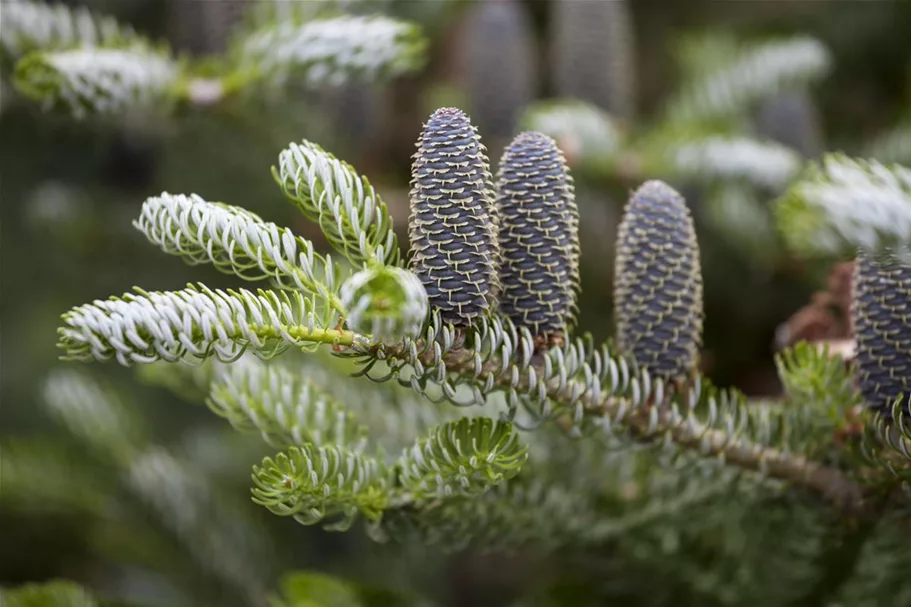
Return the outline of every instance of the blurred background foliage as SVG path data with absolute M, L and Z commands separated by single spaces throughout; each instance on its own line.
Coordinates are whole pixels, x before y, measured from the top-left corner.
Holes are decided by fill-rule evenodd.
M 280 93 L 253 90 L 212 107 L 184 107 L 171 116 L 78 120 L 42 109 L 12 89 L 6 64 L 0 109 L 0 232 L 3 276 L 0 410 L 4 468 L 0 483 L 27 483 L 30 500 L 0 499 L 0 586 L 65 577 L 99 589 L 102 595 L 153 604 L 251 604 L 251 597 L 279 588 L 279 576 L 294 569 L 319 569 L 364 583 L 364 605 L 404 604 L 405 598 L 389 598 L 379 588 L 415 589 L 448 605 L 507 605 L 536 579 L 545 584 L 558 556 L 538 560 L 438 554 L 431 547 L 379 545 L 359 534 L 336 534 L 292 524 L 249 503 L 249 463 L 265 454 L 255 436 L 239 435 L 193 400 L 190 405 L 157 386 L 137 387 L 136 374 L 112 364 L 91 370 L 113 386 L 138 440 L 160 447 L 161 460 L 147 463 L 148 474 L 163 474 L 171 464 L 185 470 L 188 489 L 212 487 L 204 502 L 220 514 L 175 526 L 152 489 L 123 481 L 133 462 L 92 451 L 48 413 L 46 380 L 58 368 L 55 332 L 60 314 L 71 306 L 132 288 L 177 289 L 192 280 L 223 288 L 235 283 L 209 267 L 189 267 L 154 250 L 130 226 L 144 199 L 163 191 L 191 193 L 241 206 L 317 240 L 321 237 L 277 191 L 268 170 L 289 140 L 312 139 L 367 174 L 391 207 L 401 241 L 405 238 L 410 157 L 423 120 L 436 106 L 457 105 L 472 114 L 494 161 L 513 133 L 530 119 L 526 107 L 546 99 L 579 98 L 607 113 L 615 137 L 645 142 L 624 162 L 587 163 L 585 153 L 573 159 L 583 227 L 581 326 L 599 341 L 612 334 L 611 296 L 613 239 L 626 194 L 645 178 L 662 178 L 687 195 L 699 230 L 706 289 L 705 371 L 712 380 L 759 396 L 779 393 L 773 357 L 776 330 L 823 286 L 829 263 L 800 262 L 775 244 L 775 231 L 762 232 L 767 203 L 783 188 L 744 187 L 742 181 L 705 179 L 651 161 L 648 152 L 679 133 L 666 128 L 665 108 L 688 81 L 724 59 L 734 43 L 808 35 L 826 47 L 830 63 L 818 78 L 751 105 L 747 123 L 711 125 L 702 133 L 758 133 L 810 159 L 827 150 L 878 157 L 871 149 L 910 155 L 908 129 L 886 141 L 882 135 L 911 119 L 911 2 L 740 2 L 647 0 L 615 2 L 389 0 L 375 3 L 378 10 L 420 23 L 431 42 L 426 68 L 384 83 L 353 82 L 316 91 L 293 84 Z M 87 0 L 83 2 L 194 58 L 220 54 L 248 0 Z M 593 605 L 610 592 L 620 604 L 649 604 L 615 589 L 592 588 L 565 576 L 547 604 Z M 714 199 L 744 199 L 754 215 L 718 215 Z M 8 456 L 20 447 L 30 453 L 29 467 L 10 470 Z M 586 563 L 563 563 L 564 569 L 595 567 L 606 555 L 590 554 Z M 242 559 L 244 575 L 234 574 L 230 557 L 213 564 L 213 553 Z M 211 536 L 222 533 L 227 544 L 212 552 Z M 528 579 L 529 566 L 542 576 Z

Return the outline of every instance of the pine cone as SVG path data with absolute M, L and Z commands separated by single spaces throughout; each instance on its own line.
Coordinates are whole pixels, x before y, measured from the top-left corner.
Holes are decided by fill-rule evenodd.
M 455 108 L 441 108 L 431 115 L 417 143 L 418 151 L 414 156 L 411 181 L 409 235 L 411 247 L 411 267 L 426 289 L 432 309 L 439 311 L 442 320 L 455 326 L 466 326 L 495 304 L 498 287 L 497 269 L 499 262 L 497 235 L 498 225 L 493 199 L 493 189 L 488 160 L 476 130 L 464 112 Z
M 618 347 L 655 377 L 667 380 L 680 379 L 696 367 L 703 323 L 703 293 L 699 249 L 691 216 L 683 198 L 673 189 L 661 181 L 648 181 L 631 196 L 618 231 L 614 295 Z
M 505 150 L 498 173 L 497 208 L 501 223 L 499 241 L 502 256 L 500 310 L 518 326 L 525 326 L 536 336 L 562 335 L 572 322 L 579 288 L 579 254 L 578 215 L 572 182 L 563 155 L 552 138 L 537 132 L 525 132 L 516 137 Z
M 911 266 L 905 265 L 893 256 L 859 253 L 854 274 L 852 316 L 857 344 L 855 362 L 858 382 L 867 406 L 891 417 L 891 406 L 900 395 L 911 398 Z M 904 409 L 906 414 L 911 415 L 911 407 L 906 403 Z

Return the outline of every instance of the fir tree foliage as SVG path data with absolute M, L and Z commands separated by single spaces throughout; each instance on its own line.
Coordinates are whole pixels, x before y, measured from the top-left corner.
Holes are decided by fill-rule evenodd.
M 864 156 L 874 159 L 882 163 L 897 163 L 906 166 L 911 165 L 911 118 L 904 118 L 899 124 L 877 135 L 866 147 Z
M 239 207 L 206 201 L 197 195 L 172 195 L 166 192 L 158 196 L 150 197 L 142 205 L 139 217 L 133 224 L 152 243 L 167 253 L 178 256 L 190 265 L 211 264 L 221 272 L 252 281 L 268 279 L 280 289 L 315 293 L 325 299 L 332 308 L 339 309 L 336 293 L 340 285 L 340 272 L 329 257 L 315 252 L 312 243 L 294 234 L 290 230 L 262 220 L 259 216 Z
M 714 61 L 715 67 L 706 71 L 687 83 L 668 103 L 666 110 L 668 120 L 675 122 L 704 122 L 730 118 L 749 109 L 757 100 L 787 89 L 814 83 L 826 75 L 831 68 L 831 52 L 819 41 L 809 36 L 799 36 L 787 39 L 772 40 L 750 45 L 745 45 L 719 56 L 725 59 Z
M 233 427 L 241 431 L 256 430 L 269 445 L 276 447 L 311 444 L 333 444 L 343 446 L 355 452 L 363 451 L 366 446 L 367 428 L 358 422 L 356 417 L 317 384 L 281 365 L 265 365 L 253 359 L 245 358 L 237 363 L 232 373 L 220 373 L 218 379 L 212 383 L 206 403 L 213 412 L 229 421 Z
M 178 540 L 197 567 L 250 600 L 263 594 L 266 571 L 271 565 L 258 526 L 244 515 L 234 495 L 227 495 L 217 487 L 179 451 L 153 442 L 139 411 L 131 409 L 113 386 L 77 369 L 57 369 L 46 378 L 41 402 L 52 417 L 63 425 L 93 457 L 114 463 L 117 476 L 113 487 L 107 487 L 107 499 L 116 498 L 88 515 L 122 519 L 126 498 L 132 498 L 149 507 L 162 531 Z M 27 445 L 12 463 L 15 469 L 29 462 Z M 207 525 L 204 529 L 198 522 L 206 516 Z M 148 518 L 138 517 L 137 521 L 149 524 Z M 71 465 L 70 470 L 80 469 Z
M 712 136 L 701 140 L 688 141 L 673 147 L 670 153 L 677 172 L 684 176 L 696 175 L 707 181 L 712 180 L 721 180 L 725 181 L 742 180 L 751 181 L 756 187 L 775 192 L 783 190 L 802 169 L 802 161 L 798 154 L 783 145 L 768 141 L 760 141 L 744 138 Z
M 293 143 L 279 155 L 279 168 L 273 168 L 273 176 L 285 194 L 301 211 L 306 218 L 319 224 L 331 245 L 354 263 L 375 259 L 390 265 L 399 265 L 399 248 L 387 207 L 365 176 L 361 176 L 348 164 L 339 160 L 313 143 L 305 141 L 300 144 Z
M 178 75 L 178 65 L 159 53 L 138 49 L 82 48 L 78 49 L 30 55 L 19 62 L 14 81 L 22 93 L 42 102 L 45 109 L 61 109 L 80 119 L 92 114 L 119 114 L 134 108 L 147 109 L 157 102 L 167 102 L 172 95 Z
M 771 528 L 776 538 L 788 531 L 821 539 L 800 549 L 794 559 L 803 563 L 773 595 L 789 598 L 819 571 L 806 564 L 824 552 L 824 518 L 867 517 L 877 506 L 878 496 L 895 493 L 899 504 L 911 469 L 911 431 L 882 415 L 865 418 L 867 432 L 843 447 L 834 439 L 858 399 L 837 365 L 798 349 L 781 357 L 780 370 L 789 392 L 786 402 L 752 404 L 738 391 L 715 389 L 697 370 L 703 311 L 699 249 L 685 200 L 665 183 L 650 179 L 632 194 L 619 234 L 616 269 L 617 348 L 565 327 L 564 339 L 542 348 L 536 329 L 503 313 L 511 264 L 533 263 L 545 222 L 527 224 L 531 240 L 504 245 L 522 230 L 502 197 L 537 191 L 522 209 L 556 214 L 557 252 L 570 269 L 559 277 L 561 297 L 576 288 L 578 255 L 568 176 L 557 143 L 541 133 L 517 137 L 500 174 L 501 209 L 478 134 L 464 112 L 443 107 L 425 125 L 414 160 L 409 231 L 412 253 L 408 269 L 389 234 L 392 221 L 365 179 L 313 143 L 292 144 L 273 173 L 281 189 L 323 232 L 350 267 L 316 254 L 310 242 L 245 210 L 191 196 L 165 194 L 148 199 L 135 225 L 155 246 L 190 263 L 208 263 L 243 280 L 270 282 L 268 289 L 215 290 L 201 285 L 174 292 L 144 292 L 78 307 L 65 314 L 59 342 L 68 358 L 154 364 L 146 377 L 182 392 L 206 393 L 208 406 L 238 430 L 260 434 L 274 452 L 253 468 L 253 499 L 272 513 L 342 531 L 360 520 L 375 540 L 419 537 L 461 547 L 478 542 L 501 547 L 594 545 L 609 541 L 628 554 L 650 554 L 673 575 L 686 549 L 710 534 L 719 542 L 711 557 L 728 562 L 748 544 L 764 552 Z M 750 564 L 738 559 L 730 581 L 710 587 L 732 596 L 769 585 L 746 573 Z M 722 492 L 731 505 L 717 514 L 737 537 L 719 536 L 709 503 Z M 801 509 L 783 517 L 779 498 L 790 490 L 800 497 Z M 660 548 L 667 533 L 680 539 L 680 552 Z M 903 321 L 901 301 L 879 297 Z M 372 384 L 339 379 L 344 372 L 372 379 Z M 412 305 L 420 284 L 426 294 L 422 307 Z M 583 437 L 570 450 L 565 433 Z M 879 363 L 896 360 L 877 349 Z M 167 470 L 162 457 L 149 470 Z M 768 526 L 745 525 L 757 516 Z M 187 369 L 183 381 L 167 376 Z
M 171 292 L 138 292 L 74 308 L 65 318 L 65 325 L 60 331 L 60 346 L 68 352 L 68 358 L 76 360 L 108 360 L 113 358 L 125 366 L 162 360 L 172 362 L 190 357 L 200 360 L 213 356 L 223 361 L 236 360 L 248 347 L 267 359 L 293 346 L 304 348 L 320 343 L 344 345 L 360 338 L 350 332 L 327 328 L 326 316 L 319 308 L 319 301 L 300 292 L 232 290 L 212 290 L 204 285 L 190 286 L 183 290 Z
M 92 115 L 121 116 L 134 110 L 168 110 L 182 104 L 201 106 L 214 104 L 243 90 L 298 81 L 310 87 L 356 79 L 375 79 L 395 77 L 422 67 L 427 42 L 417 25 L 381 15 L 355 15 L 343 13 L 340 5 L 328 13 L 305 15 L 302 10 L 287 18 L 262 19 L 266 12 L 259 11 L 255 27 L 239 27 L 233 33 L 232 50 L 214 63 L 176 57 L 164 43 L 154 42 L 110 17 L 97 15 L 83 7 L 71 8 L 61 3 L 47 4 L 33 0 L 12 0 L 4 3 L 4 24 L 0 44 L 6 62 L 14 67 L 14 83 L 20 91 L 46 108 L 61 110 L 80 120 Z
M 343 15 L 303 22 L 293 18 L 265 26 L 250 33 L 239 44 L 236 52 L 241 69 L 255 75 L 257 80 L 281 83 L 298 76 L 307 86 L 334 85 L 341 84 L 354 75 L 362 75 L 371 79 L 388 76 L 396 76 L 422 66 L 426 43 L 416 25 L 382 16 Z
M 885 165 L 874 160 L 853 158 L 840 154 L 826 154 L 820 162 L 811 164 L 796 182 L 792 184 L 776 204 L 779 225 L 788 243 L 793 249 L 806 255 L 840 255 L 853 252 L 857 248 L 875 252 L 894 247 L 905 248 L 911 241 L 911 169 L 898 165 Z
M 50 51 L 76 48 L 119 47 L 136 41 L 138 36 L 132 27 L 118 23 L 114 18 L 94 14 L 85 6 L 72 7 L 59 3 L 52 4 L 30 0 L 10 0 L 3 5 L 3 27 L 0 43 L 7 57 L 16 60 L 31 51 L 43 50 Z

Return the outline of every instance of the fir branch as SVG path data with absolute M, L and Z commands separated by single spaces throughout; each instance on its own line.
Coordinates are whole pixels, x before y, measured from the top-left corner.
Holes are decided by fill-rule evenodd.
M 856 558 L 856 567 L 851 571 L 851 575 L 836 587 L 837 595 L 830 599 L 829 605 L 849 605 L 859 607 L 878 607 L 882 605 L 901 605 L 911 603 L 911 587 L 908 583 L 908 572 L 911 568 L 911 554 L 907 549 L 907 534 L 898 529 L 896 523 L 902 523 L 888 517 L 883 517 L 860 548 L 861 552 Z
M 882 163 L 897 163 L 907 166 L 911 166 L 911 116 L 903 120 L 897 125 L 876 136 L 873 140 L 868 143 L 864 151 L 864 156 L 878 161 Z
M 463 413 L 446 403 L 432 403 L 409 389 L 392 383 L 375 384 L 372 390 L 366 390 L 350 377 L 359 370 L 347 361 L 334 356 L 328 351 L 322 350 L 301 358 L 302 372 L 336 400 L 343 403 L 370 429 L 373 441 L 379 444 L 384 452 L 394 458 L 406 448 L 414 444 L 415 437 L 425 435 L 436 425 L 459 418 Z
M 68 580 L 54 579 L 41 583 L 27 583 L 12 589 L 3 589 L 0 593 L 0 606 L 9 607 L 99 607 L 99 602 L 83 588 L 77 584 Z
M 33 52 L 19 61 L 14 76 L 14 83 L 23 94 L 42 103 L 45 109 L 64 109 L 78 119 L 94 114 L 107 115 L 120 114 L 136 107 L 150 108 L 173 96 L 179 72 L 178 66 L 169 57 L 146 48 L 136 47 L 123 49 L 85 48 L 52 52 Z
M 46 407 L 54 417 L 66 426 L 71 433 L 106 455 L 111 453 L 123 461 L 128 461 L 137 447 L 146 441 L 143 430 L 136 417 L 129 413 L 114 391 L 97 383 L 84 374 L 73 370 L 66 369 L 53 372 L 45 379 L 42 396 Z
M 644 527 L 674 516 L 679 516 L 691 511 L 693 506 L 713 500 L 734 489 L 734 484 L 730 478 L 723 475 L 708 482 L 694 482 L 671 496 L 652 495 L 642 507 L 630 507 L 626 513 L 616 517 L 594 520 L 579 538 L 580 543 L 591 545 L 601 544 L 628 533 L 633 530 Z
M 304 525 L 313 525 L 328 519 L 336 519 L 326 527 L 333 530 L 347 530 L 359 514 L 371 521 L 377 521 L 388 504 L 388 481 L 384 466 L 376 459 L 335 446 L 318 446 L 308 443 L 300 446 L 294 446 L 272 458 L 266 457 L 260 466 L 254 466 L 253 475 L 255 486 L 252 492 L 254 502 L 281 516 L 293 516 L 295 520 Z
M 893 477 L 903 480 L 906 484 L 911 482 L 911 417 L 906 412 L 911 406 L 911 397 L 900 397 L 881 415 L 870 416 L 864 426 L 863 435 L 860 446 L 861 453 L 866 461 L 878 469 L 886 470 Z
M 800 171 L 802 162 L 800 156 L 789 148 L 770 141 L 760 141 L 741 137 L 737 138 L 717 136 L 695 141 L 689 141 L 673 148 L 669 153 L 676 170 L 687 176 L 697 176 L 703 179 L 714 180 L 743 179 L 751 182 L 757 186 L 774 191 L 781 191 Z
M 359 452 L 365 450 L 368 430 L 340 403 L 332 398 L 310 379 L 282 365 L 267 364 L 257 359 L 246 358 L 227 367 L 217 380 L 213 382 L 207 404 L 213 412 L 229 421 L 234 428 L 243 431 L 257 430 L 268 444 L 275 447 L 300 446 L 310 443 L 320 446 L 335 445 Z
M 267 545 L 262 540 L 263 530 L 246 518 L 238 503 L 233 501 L 232 496 L 219 492 L 202 473 L 163 448 L 152 445 L 134 457 L 125 471 L 126 481 L 133 493 L 152 506 L 162 523 L 180 539 L 198 563 L 242 591 L 247 602 L 258 602 L 265 593 L 263 580 L 267 578 L 271 565 Z
M 4 0 L 2 7 L 3 17 L 3 27 L 0 31 L 0 47 L 9 57 L 18 58 L 33 50 L 51 51 L 75 48 L 104 47 L 120 47 L 138 42 L 138 36 L 131 27 L 118 23 L 113 17 L 96 15 L 84 6 L 70 7 L 61 3 L 47 3 L 28 0 Z
M 427 42 L 416 25 L 383 16 L 356 16 L 346 15 L 301 23 L 295 19 L 269 24 L 253 32 L 238 45 L 241 68 L 250 72 L 253 78 L 260 78 L 280 84 L 297 75 L 309 86 L 339 85 L 356 76 L 372 79 L 397 76 L 415 70 L 422 65 Z
M 320 344 L 349 345 L 364 342 L 364 338 L 348 331 L 325 328 L 329 319 L 319 313 L 317 301 L 300 293 L 237 290 L 212 290 L 203 285 L 191 286 L 181 291 L 149 293 L 137 288 L 135 292 L 74 308 L 63 316 L 65 326 L 58 330 L 60 339 L 58 346 L 66 351 L 65 360 L 115 360 L 125 366 L 162 360 L 173 362 L 186 357 L 199 360 L 214 356 L 223 361 L 236 360 L 248 347 L 264 359 L 275 356 L 290 347 L 313 348 Z
M 156 509 L 164 526 L 170 529 L 188 546 L 194 557 L 202 566 L 243 589 L 249 598 L 262 595 L 261 580 L 264 576 L 261 567 L 266 564 L 264 547 L 257 544 L 257 534 L 224 495 L 219 495 L 206 479 L 176 457 L 160 447 L 150 444 L 140 427 L 139 421 L 110 387 L 95 381 L 87 374 L 67 370 L 51 374 L 45 383 L 44 405 L 90 448 L 115 459 L 131 491 Z M 208 522 L 204 536 L 199 535 L 199 521 L 204 515 Z M 246 560 L 250 554 L 257 555 L 253 566 Z
M 787 401 L 783 406 L 787 412 L 793 412 L 794 423 L 789 424 L 791 435 L 800 440 L 804 454 L 815 457 L 825 455 L 825 451 L 831 449 L 832 439 L 837 431 L 849 423 L 851 410 L 863 402 L 844 361 L 840 356 L 833 356 L 826 347 L 821 349 L 805 342 L 800 343 L 776 355 L 776 365 L 787 395 Z
M 830 53 L 822 43 L 812 37 L 801 36 L 788 39 L 770 41 L 742 49 L 725 64 L 703 75 L 683 88 L 680 93 L 671 99 L 666 110 L 669 119 L 674 122 L 709 121 L 720 118 L 726 118 L 744 110 L 755 101 L 789 88 L 806 85 L 817 81 L 827 74 L 831 65 Z
M 433 429 L 428 437 L 417 441 L 414 446 L 404 452 L 399 461 L 399 479 L 409 501 L 419 502 L 456 495 L 467 496 L 475 495 L 517 475 L 527 458 L 527 448 L 521 443 L 511 424 L 484 418 L 463 418 L 457 421 L 444 424 Z
M 134 366 L 136 376 L 141 383 L 164 388 L 186 402 L 195 404 L 203 402 L 209 393 L 212 382 L 225 370 L 225 366 L 210 359 L 200 362 L 189 359 L 185 359 L 178 362 L 160 361 Z M 249 357 L 243 356 L 238 360 L 246 361 Z
M 462 405 L 470 404 L 455 400 L 457 386 L 467 386 L 473 395 L 472 403 L 481 405 L 495 392 L 504 391 L 514 416 L 516 408 L 522 405 L 535 419 L 544 420 L 563 414 L 577 426 L 586 418 L 608 430 L 647 442 L 666 441 L 683 450 L 810 489 L 846 510 L 857 511 L 863 507 L 863 488 L 840 471 L 815 462 L 776 441 L 782 440 L 782 419 L 773 411 L 754 412 L 740 394 L 703 389 L 700 377 L 688 392 L 671 395 L 662 381 L 656 381 L 646 373 L 632 371 L 625 358 L 615 356 L 605 345 L 596 350 L 587 338 L 578 338 L 533 360 L 534 340 L 527 330 L 513 328 L 507 321 L 486 321 L 464 339 L 474 347 L 469 351 L 456 344 L 452 333 L 435 315 L 422 340 L 410 341 L 395 347 L 375 346 L 365 350 L 357 346 L 342 354 L 369 361 L 380 355 L 392 371 L 381 379 L 396 378 L 423 394 L 433 385 L 440 387 L 443 397 Z M 371 371 L 368 363 L 363 374 Z
M 309 0 L 305 2 L 300 2 L 296 0 L 258 0 L 250 15 L 250 21 L 254 24 L 260 26 L 272 23 L 288 21 L 301 22 L 318 18 L 333 17 L 350 13 L 360 13 L 365 11 L 386 13 L 390 0 Z
M 441 546 L 447 552 L 464 550 L 469 547 L 482 553 L 531 549 L 549 551 L 572 546 L 578 548 L 602 545 L 640 528 L 658 524 L 673 516 L 679 516 L 733 488 L 731 474 L 683 483 L 677 482 L 663 493 L 653 492 L 644 500 L 624 499 L 621 507 L 612 512 L 604 506 L 603 496 L 596 487 L 610 487 L 620 482 L 611 466 L 615 462 L 603 459 L 603 453 L 597 462 L 561 461 L 560 474 L 551 479 L 543 468 L 550 462 L 536 456 L 515 479 L 491 487 L 481 495 L 455 496 L 422 504 L 420 509 L 388 510 L 384 516 L 381 528 L 375 530 L 377 539 L 390 538 L 401 542 L 415 537 L 423 543 Z M 576 475 L 589 473 L 593 475 L 591 482 L 577 482 Z M 573 479 L 566 478 L 566 465 L 572 466 Z M 653 459 L 648 465 L 657 465 Z
M 3 490 L 0 494 L 0 502 L 7 506 L 20 507 L 25 511 L 37 512 L 50 511 L 74 511 L 91 517 L 100 515 L 112 506 L 110 496 L 115 492 L 109 480 L 99 475 L 97 469 L 82 462 L 72 450 L 64 448 L 57 439 L 42 441 L 31 439 L 6 439 L 0 445 L 0 474 L 3 484 Z
M 619 128 L 610 116 L 597 107 L 587 102 L 575 100 L 553 100 L 534 103 L 526 109 L 520 120 L 520 130 L 539 131 L 555 139 L 571 165 L 577 162 L 594 165 L 610 161 L 619 151 L 623 143 L 623 137 Z
M 851 512 L 859 512 L 864 506 L 864 496 L 862 488 L 840 470 L 827 467 L 802 455 L 752 442 L 746 437 L 740 438 L 733 436 L 731 431 L 711 428 L 716 419 L 729 427 L 734 421 L 733 416 L 726 418 L 731 412 L 722 412 L 723 403 L 714 403 L 717 413 L 709 415 L 705 421 L 698 420 L 689 412 L 673 406 L 662 411 L 641 407 L 622 421 L 623 425 L 635 434 L 655 437 L 664 435 L 679 447 L 696 451 L 704 458 L 718 458 L 726 464 L 757 472 L 767 477 L 786 481 L 794 485 L 808 488 L 839 507 Z M 620 399 L 607 399 L 592 411 L 607 418 L 616 416 L 629 409 L 628 403 Z M 734 406 L 746 407 L 745 402 Z
M 542 550 L 555 549 L 580 541 L 598 518 L 598 514 L 585 496 L 568 491 L 562 486 L 524 478 L 524 474 L 510 481 L 492 486 L 484 493 L 472 496 L 457 496 L 423 504 L 420 509 L 391 509 L 384 514 L 381 526 L 370 530 L 375 538 L 381 541 L 391 539 L 401 543 L 415 538 L 423 544 L 438 546 L 445 552 L 461 551 L 469 547 L 480 553 L 508 551 L 533 546 Z
M 841 154 L 828 154 L 818 163 L 812 163 L 804 175 L 777 201 L 778 224 L 786 240 L 795 251 L 807 255 L 840 255 L 861 248 L 871 251 L 880 251 L 889 247 L 907 247 L 911 241 L 911 169 L 896 165 L 886 166 L 876 161 L 853 159 Z
M 793 402 L 813 403 L 813 410 L 809 416 L 816 418 L 821 414 L 842 420 L 848 410 L 862 401 L 843 359 L 830 353 L 827 347 L 820 348 L 805 342 L 800 342 L 794 346 L 783 351 L 776 355 L 776 365 L 788 397 Z
M 347 163 L 340 161 L 317 145 L 305 140 L 299 144 L 293 143 L 279 155 L 279 168 L 272 168 L 273 176 L 286 196 L 297 205 L 306 218 L 317 223 L 331 245 L 354 264 L 361 264 L 373 259 L 389 265 L 400 265 L 400 252 L 392 220 L 387 207 L 365 176 L 361 176 Z
M 173 195 L 164 193 L 144 201 L 139 218 L 133 223 L 150 241 L 166 253 L 179 256 L 189 264 L 212 263 L 220 272 L 232 274 L 246 280 L 268 279 L 281 289 L 304 291 L 318 295 L 335 313 L 344 314 L 344 308 L 337 295 L 341 274 L 329 257 L 316 253 L 311 242 L 293 234 L 290 229 L 277 226 L 240 207 L 207 202 L 197 195 Z

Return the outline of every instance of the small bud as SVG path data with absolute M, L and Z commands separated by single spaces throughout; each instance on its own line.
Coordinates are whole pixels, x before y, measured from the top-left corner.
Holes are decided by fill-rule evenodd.
M 371 335 L 374 341 L 396 341 L 406 337 L 415 337 L 421 333 L 428 313 L 427 295 L 422 284 L 415 275 L 405 269 L 389 266 L 375 265 L 352 275 L 341 287 L 340 298 L 347 311 L 347 324 L 354 331 Z
M 911 266 L 904 263 L 891 253 L 875 255 L 863 252 L 858 255 L 853 279 L 852 317 L 856 342 L 855 368 L 860 389 L 867 406 L 887 416 L 891 416 L 891 406 L 902 395 L 905 401 L 904 413 L 911 416 L 911 406 L 907 403 L 911 396 Z
M 501 224 L 499 237 L 502 260 L 500 272 L 501 291 L 500 310 L 518 326 L 525 326 L 536 336 L 557 336 L 564 333 L 572 322 L 579 286 L 579 253 L 578 214 L 575 202 L 573 184 L 563 156 L 555 141 L 541 132 L 525 132 L 516 137 L 505 150 L 499 168 L 497 205 Z
M 409 233 L 411 248 L 410 266 L 426 289 L 432 309 L 438 311 L 442 320 L 455 326 L 466 326 L 494 305 L 498 288 L 496 269 L 499 261 L 497 238 L 497 219 L 493 202 L 493 190 L 488 160 L 475 128 L 463 112 L 454 108 L 442 108 L 432 114 L 417 143 L 418 151 L 414 156 L 411 185 Z
M 618 347 L 654 376 L 666 380 L 680 379 L 697 366 L 703 321 L 703 292 L 699 250 L 692 218 L 683 198 L 673 189 L 661 181 L 647 181 L 632 195 L 618 230 L 614 294 Z

